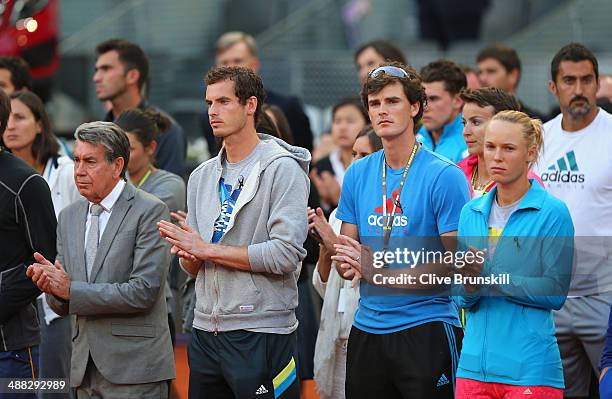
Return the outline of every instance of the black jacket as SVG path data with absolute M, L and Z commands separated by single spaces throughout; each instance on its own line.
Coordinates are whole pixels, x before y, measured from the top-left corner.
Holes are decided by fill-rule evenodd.
M 15 350 L 38 344 L 40 340 L 39 325 L 35 301 L 40 291 L 25 274 L 28 266 L 34 262 L 33 252 L 39 252 L 49 260 L 54 260 L 56 255 L 56 220 L 49 187 L 43 178 L 24 162 L 11 154 L 0 149 L 0 324 L 0 351 Z

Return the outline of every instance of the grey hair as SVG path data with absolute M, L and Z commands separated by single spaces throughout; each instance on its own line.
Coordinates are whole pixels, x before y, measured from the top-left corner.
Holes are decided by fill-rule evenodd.
M 255 39 L 250 35 L 243 32 L 237 31 L 232 31 L 223 34 L 217 41 L 215 46 L 216 48 L 216 53 L 219 54 L 224 52 L 228 49 L 236 44 L 241 43 L 245 43 L 249 51 L 253 56 L 257 57 L 258 53 L 257 45 Z
M 118 126 L 112 122 L 95 121 L 82 124 L 77 128 L 74 135 L 75 139 L 95 145 L 102 145 L 105 150 L 105 155 L 106 161 L 110 164 L 116 159 L 120 157 L 124 158 L 124 165 L 120 176 L 126 181 L 126 173 L 129 161 L 130 150 L 130 146 L 128 138 L 125 132 Z

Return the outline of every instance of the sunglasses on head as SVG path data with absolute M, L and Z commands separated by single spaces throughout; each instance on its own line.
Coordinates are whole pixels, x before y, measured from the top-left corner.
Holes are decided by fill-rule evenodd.
M 412 78 L 404 69 L 398 67 L 392 66 L 383 66 L 375 69 L 370 72 L 368 76 L 370 78 L 376 78 L 382 74 L 386 74 L 394 77 L 403 78 Z

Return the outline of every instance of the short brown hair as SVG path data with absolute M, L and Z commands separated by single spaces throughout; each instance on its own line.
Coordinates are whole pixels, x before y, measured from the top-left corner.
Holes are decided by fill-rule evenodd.
M 7 69 L 10 73 L 10 80 L 16 91 L 25 89 L 30 90 L 32 89 L 32 78 L 29 65 L 25 60 L 19 57 L 11 56 L 0 56 L 0 69 Z
M 423 113 L 427 102 L 424 88 L 423 88 L 421 79 L 415 69 L 410 66 L 396 62 L 382 63 L 381 67 L 386 66 L 393 66 L 404 70 L 408 76 L 400 78 L 384 73 L 382 73 L 373 78 L 368 76 L 362 87 L 361 94 L 361 98 L 365 108 L 369 110 L 368 95 L 378 93 L 385 87 L 396 82 L 402 85 L 404 93 L 411 104 L 419 104 L 419 110 L 413 118 L 414 128 L 414 133 L 418 130 Z
M 460 98 L 466 103 L 474 103 L 483 108 L 489 106 L 494 107 L 494 114 L 508 110 L 519 111 L 521 110 L 521 106 L 516 96 L 502 89 L 489 87 L 473 90 L 465 89 L 460 94 Z
M 421 77 L 424 83 L 439 82 L 444 82 L 444 89 L 452 95 L 456 95 L 467 86 L 467 80 L 464 72 L 460 66 L 449 60 L 441 59 L 430 63 L 421 69 Z
M 246 105 L 247 100 L 251 97 L 256 97 L 257 101 L 257 107 L 254 116 L 256 126 L 257 124 L 266 95 L 261 78 L 248 68 L 240 67 L 214 67 L 206 74 L 205 79 L 206 85 L 210 85 L 227 80 L 234 82 L 235 88 L 235 94 L 242 105 Z
M 96 54 L 98 57 L 103 54 L 113 51 L 117 52 L 119 59 L 124 66 L 126 71 L 128 70 L 135 69 L 139 71 L 139 75 L 138 86 L 139 90 L 148 85 L 149 81 L 149 62 L 147 56 L 139 45 L 124 39 L 110 39 L 100 43 L 96 47 Z
M 476 62 L 479 63 L 487 59 L 494 59 L 500 63 L 508 73 L 516 69 L 521 70 L 521 62 L 517 52 L 512 48 L 499 44 L 495 44 L 480 51 L 476 58 Z
M 372 40 L 374 41 L 367 42 L 361 45 L 356 51 L 354 55 L 354 61 L 356 64 L 358 58 L 366 49 L 371 48 L 382 57 L 385 61 L 389 62 L 394 61 L 406 64 L 406 60 L 404 55 L 402 51 L 396 46 L 392 43 L 388 41 L 384 40 Z
M 579 43 L 569 43 L 559 50 L 554 57 L 551 63 L 551 78 L 553 82 L 556 82 L 556 78 L 559 70 L 560 64 L 563 61 L 579 62 L 585 60 L 590 61 L 592 64 L 596 79 L 599 79 L 598 61 L 594 54 L 585 46 Z

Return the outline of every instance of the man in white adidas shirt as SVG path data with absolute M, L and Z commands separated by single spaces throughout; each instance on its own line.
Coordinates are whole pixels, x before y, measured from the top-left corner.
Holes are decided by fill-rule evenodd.
M 589 396 L 589 388 L 593 373 L 597 374 L 606 331 L 612 291 L 611 246 L 609 242 L 612 235 L 612 162 L 609 152 L 612 147 L 612 116 L 596 105 L 596 93 L 599 86 L 598 62 L 592 52 L 581 44 L 571 43 L 559 50 L 553 59 L 551 66 L 552 79 L 549 83 L 550 90 L 559 100 L 561 114 L 544 125 L 545 131 L 544 151 L 538 162 L 538 172 L 548 191 L 565 202 L 569 208 L 575 228 L 575 262 L 569 296 L 563 308 L 555 314 L 557 338 L 563 362 L 566 389 L 565 397 L 580 398 Z

